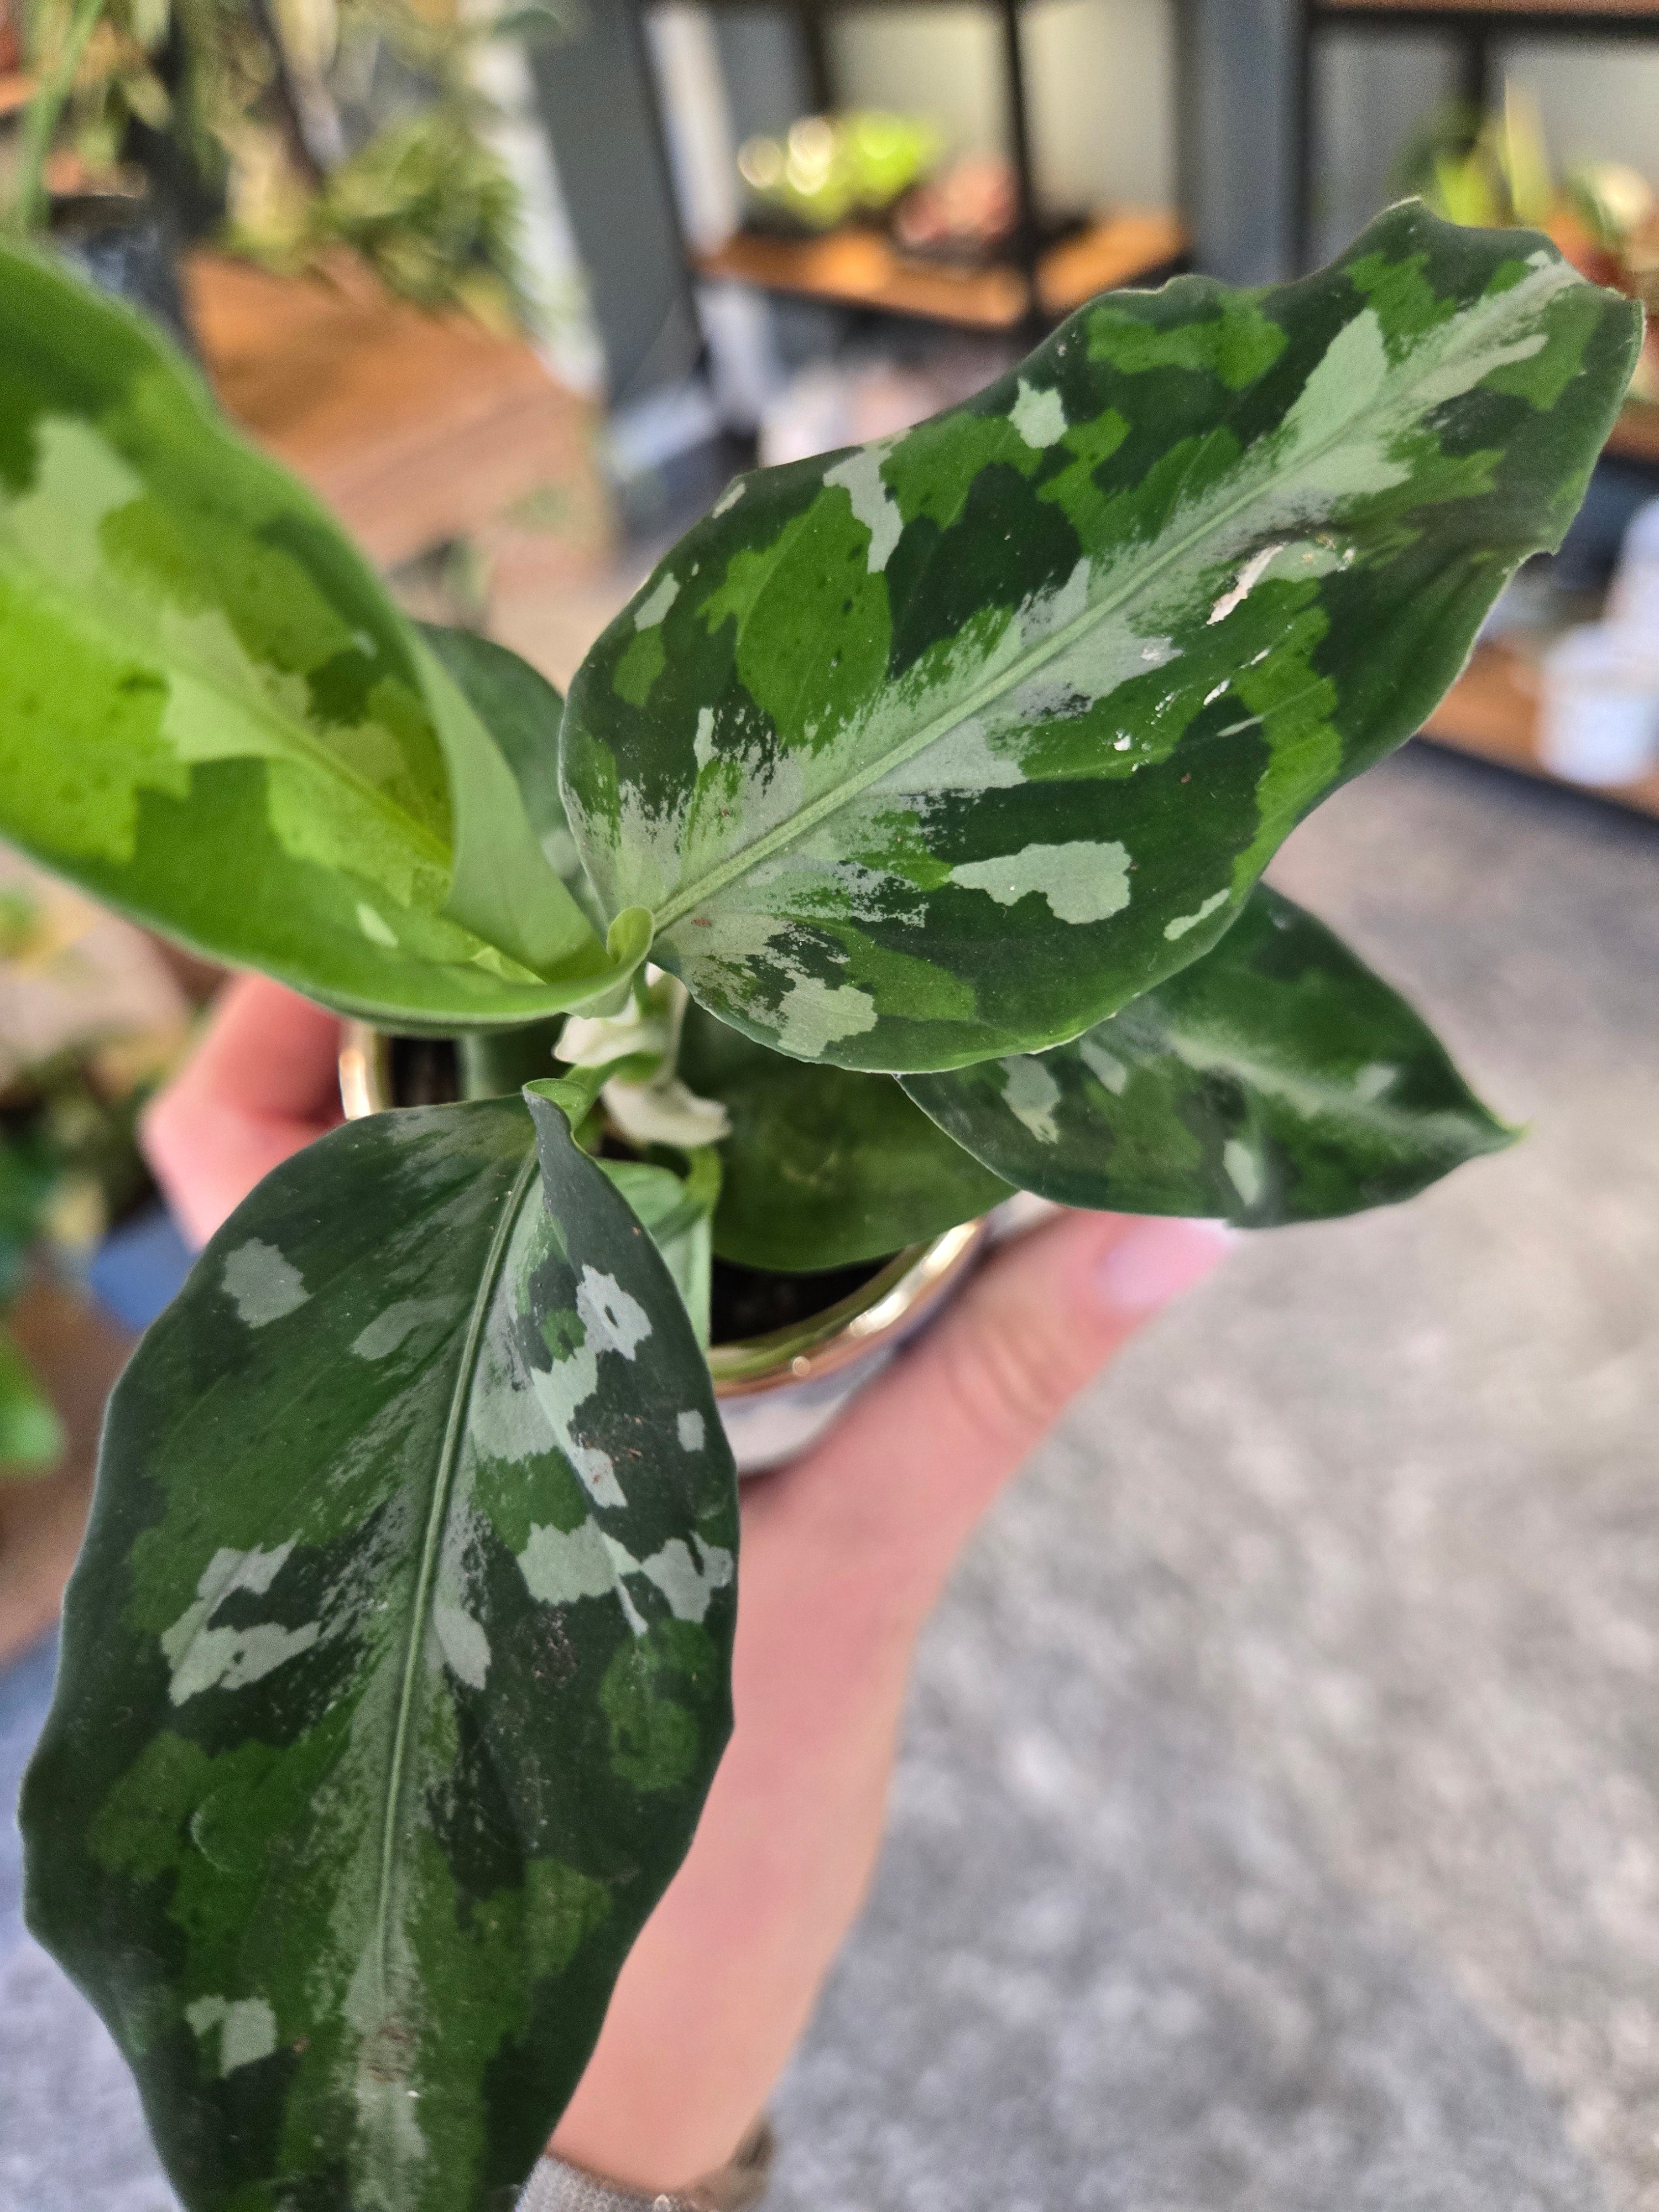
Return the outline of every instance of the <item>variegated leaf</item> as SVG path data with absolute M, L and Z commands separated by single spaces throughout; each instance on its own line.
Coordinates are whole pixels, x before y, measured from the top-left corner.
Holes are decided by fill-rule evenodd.
M 602 932 L 606 925 L 570 834 L 558 783 L 558 742 L 564 703 L 556 686 L 517 653 L 472 631 L 422 623 L 420 631 L 487 728 L 513 772 L 528 822 L 544 854 L 579 905 Z
M 98 2005 L 137 2073 L 162 2157 L 189 2212 L 463 2212 L 510 2201 L 580 2073 L 622 1959 L 684 1851 L 727 1729 L 736 1522 L 734 1476 L 699 1346 L 652 1243 L 552 1104 L 540 1098 L 517 1099 L 388 1114 L 347 1125 L 271 1175 L 207 1248 L 185 1290 L 147 1336 L 113 1398 L 91 1534 L 68 1600 L 60 1688 L 26 1790 L 30 1923 Z
M 904 1080 L 904 1088 L 951 1137 L 1010 1182 L 1066 1205 L 1134 1212 L 1222 1217 L 1249 1228 L 1325 1218 L 1409 1198 L 1465 1161 L 1505 1147 L 1516 1135 L 1480 1104 L 1421 1018 L 1316 920 L 1266 886 L 1258 886 L 1220 945 L 1112 1018 L 1057 1049 Z
M 655 956 L 723 1018 L 793 1055 L 866 1068 L 941 1069 L 1072 1037 L 1202 953 L 1221 935 L 1281 838 L 1323 795 L 1414 731 L 1457 671 L 1484 614 L 1516 562 L 1561 537 L 1630 376 L 1642 320 L 1632 303 L 1586 285 L 1540 235 L 1459 229 L 1408 204 L 1382 215 L 1332 269 L 1279 289 L 1239 293 L 1200 278 L 1098 299 L 979 398 L 898 438 L 741 479 L 669 556 L 592 652 L 572 687 L 561 743 L 571 827 L 607 908 L 649 907 L 659 929 Z
M 841 1267 L 888 1255 L 986 1212 L 1011 1194 L 1009 1185 L 954 1142 L 907 1097 L 894 1078 L 794 1060 L 767 1050 L 694 1006 L 688 1012 L 680 1046 L 680 1071 L 694 1092 L 721 1103 L 732 1126 L 719 1148 L 722 1176 L 713 1224 L 714 1249 L 724 1260 L 789 1273 Z
M 193 371 L 132 313 L 30 253 L 0 246 L 0 831 L 100 897 L 217 957 L 257 965 L 330 1003 L 399 1027 L 456 1028 L 533 1018 L 587 998 L 615 976 L 599 938 L 538 848 L 510 768 L 461 690 L 313 497 L 228 431 Z

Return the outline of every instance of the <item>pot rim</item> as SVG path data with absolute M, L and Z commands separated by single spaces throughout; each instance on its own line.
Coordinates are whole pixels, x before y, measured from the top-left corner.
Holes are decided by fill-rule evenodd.
M 891 1345 L 943 1299 L 977 1257 L 988 1231 L 984 1218 L 965 1222 L 897 1253 L 853 1292 L 822 1311 L 763 1336 L 709 1346 L 706 1353 L 717 1400 L 736 1399 L 823 1379 Z M 391 1108 L 389 1036 L 370 1023 L 349 1021 L 337 1059 L 343 1111 L 349 1121 Z
M 887 1346 L 930 1313 L 973 1262 L 988 1232 L 983 1218 L 966 1222 L 900 1252 L 848 1297 L 804 1321 L 758 1338 L 709 1346 L 707 1355 L 718 1400 L 734 1399 L 826 1377 Z

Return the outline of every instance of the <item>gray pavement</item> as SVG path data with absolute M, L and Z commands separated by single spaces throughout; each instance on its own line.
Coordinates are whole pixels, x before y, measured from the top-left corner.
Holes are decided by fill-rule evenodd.
M 1036 1458 L 979 1540 L 925 1643 L 885 1857 L 868 1913 L 782 2094 L 778 2212 L 1659 2212 L 1659 835 L 1655 826 L 1417 749 L 1332 801 L 1297 836 L 1275 873 L 1431 1011 L 1496 1106 L 1534 1125 L 1527 1143 L 1394 1212 L 1250 1240 L 1215 1281 L 1147 1334 Z M 86 2016 L 37 1953 L 0 1966 L 0 2212 L 164 2212 L 130 2100 Z

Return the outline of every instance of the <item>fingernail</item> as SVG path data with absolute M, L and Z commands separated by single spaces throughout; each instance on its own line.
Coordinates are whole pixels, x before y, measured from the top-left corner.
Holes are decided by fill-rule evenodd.
M 1212 1272 L 1237 1240 L 1236 1232 L 1222 1221 L 1148 1218 L 1130 1230 L 1098 1263 L 1095 1271 L 1097 1289 L 1108 1308 L 1118 1313 L 1135 1314 L 1151 1311 L 1191 1287 Z

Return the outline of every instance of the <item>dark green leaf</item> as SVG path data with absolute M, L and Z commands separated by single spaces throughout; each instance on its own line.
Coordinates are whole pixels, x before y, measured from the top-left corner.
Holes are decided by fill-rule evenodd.
M 840 1267 L 889 1255 L 982 1213 L 1011 1194 L 1009 1187 L 937 1128 L 890 1077 L 802 1064 L 757 1045 L 695 1006 L 688 1010 L 680 1049 L 679 1071 L 694 1093 L 720 1101 L 731 1118 L 731 1133 L 720 1146 L 723 1177 L 714 1222 L 714 1247 L 722 1259 L 791 1273 Z
M 1474 1097 L 1422 1018 L 1316 921 L 1265 886 L 1258 886 L 1220 945 L 1129 1007 L 1060 1048 L 905 1080 L 905 1090 L 959 1143 L 1012 1182 L 1067 1205 L 1124 1212 L 1222 1217 L 1249 1228 L 1329 1218 L 1408 1198 L 1465 1161 L 1505 1147 L 1515 1136 Z
M 65 1442 L 62 1424 L 48 1396 L 8 1332 L 0 1328 L 0 1482 L 49 1474 L 61 1459 Z
M 113 1397 L 92 1529 L 68 1602 L 59 1692 L 26 1790 L 30 1923 L 96 2002 L 138 2075 L 167 2170 L 193 2212 L 472 2212 L 526 2175 L 586 2061 L 620 1961 L 684 1850 L 726 1730 L 736 1523 L 734 1478 L 699 1346 L 651 1242 L 550 1105 L 499 1101 L 388 1114 L 349 1124 L 270 1176 L 208 1247 L 183 1293 L 149 1334 Z
M 490 1024 L 559 1011 L 603 988 L 615 972 L 594 933 L 539 851 L 508 766 L 464 695 L 312 495 L 228 431 L 194 372 L 134 314 L 41 259 L 0 248 L 0 829 L 100 897 L 217 957 L 258 966 L 337 1006 L 400 1027 Z
M 649 907 L 659 927 L 656 953 L 714 1012 L 793 1055 L 869 1068 L 937 1069 L 1060 1042 L 1114 1012 L 1215 943 L 1288 829 L 1332 789 L 1412 733 L 1458 671 L 1484 613 L 1519 560 L 1560 538 L 1615 413 L 1639 344 L 1640 310 L 1583 283 L 1541 236 L 1453 228 L 1409 204 L 1383 214 L 1333 269 L 1285 288 L 1241 294 L 1202 278 L 1097 300 L 977 398 L 896 439 L 740 479 L 602 636 L 573 684 L 562 739 L 570 825 L 606 905 Z

